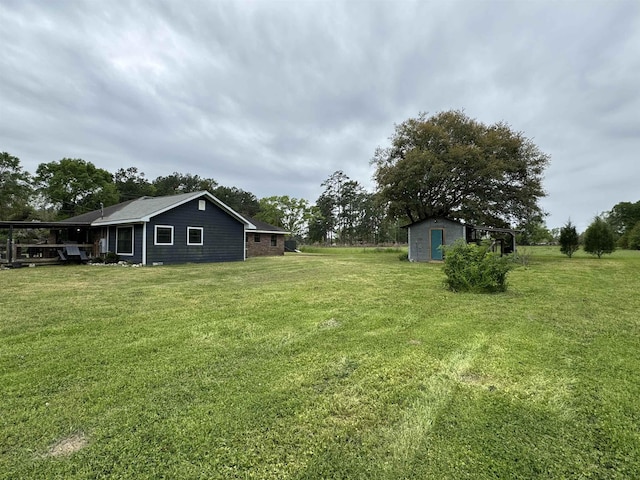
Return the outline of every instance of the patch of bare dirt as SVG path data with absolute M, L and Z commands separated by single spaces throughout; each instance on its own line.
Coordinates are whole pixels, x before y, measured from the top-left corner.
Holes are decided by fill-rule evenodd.
M 319 328 L 324 329 L 330 329 L 337 328 L 341 326 L 340 322 L 334 318 L 331 318 L 319 324 Z
M 46 455 L 52 457 L 61 457 L 68 456 L 80 450 L 88 445 L 88 440 L 84 433 L 78 432 L 68 437 L 61 439 L 50 448 Z

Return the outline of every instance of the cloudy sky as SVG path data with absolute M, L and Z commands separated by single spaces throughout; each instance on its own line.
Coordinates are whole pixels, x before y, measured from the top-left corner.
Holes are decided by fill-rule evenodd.
M 640 1 L 557 1 L 451 1 L 207 0 L 144 1 L 0 0 L 0 149 L 20 158 L 23 168 L 33 173 L 40 163 L 79 157 L 112 172 L 135 165 L 150 180 L 173 172 L 192 173 L 253 192 L 256 196 L 287 195 L 315 201 L 322 190 L 320 184 L 337 169 L 373 190 L 371 159 L 377 146 L 386 146 L 395 124 L 421 113 L 463 108 L 470 117 L 489 124 L 504 121 L 533 140 L 552 159 L 544 180 L 548 196 L 543 202 L 549 228 L 563 225 L 570 216 L 582 231 L 595 215 L 622 201 L 640 201 Z

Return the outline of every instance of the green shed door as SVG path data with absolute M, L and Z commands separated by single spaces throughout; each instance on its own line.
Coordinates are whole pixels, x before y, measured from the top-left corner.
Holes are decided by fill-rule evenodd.
M 438 247 L 441 247 L 443 243 L 444 231 L 443 229 L 431 229 L 430 240 L 431 260 L 443 260 L 443 251 Z

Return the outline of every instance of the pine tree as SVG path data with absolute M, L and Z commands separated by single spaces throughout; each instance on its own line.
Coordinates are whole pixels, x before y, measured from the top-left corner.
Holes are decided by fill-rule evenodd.
M 570 218 L 567 223 L 561 228 L 559 237 L 560 249 L 561 253 L 566 254 L 570 258 L 579 248 L 579 236 L 574 225 L 572 224 Z
M 615 238 L 614 233 L 609 224 L 597 215 L 594 220 L 584 233 L 584 250 L 588 253 L 596 255 L 600 258 L 604 254 L 611 254 L 615 249 Z

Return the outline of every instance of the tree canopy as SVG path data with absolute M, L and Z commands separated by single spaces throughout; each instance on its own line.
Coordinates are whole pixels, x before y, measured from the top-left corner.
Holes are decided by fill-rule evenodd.
M 289 232 L 292 237 L 302 238 L 306 233 L 309 216 L 309 205 L 307 200 L 290 197 L 286 196 L 273 196 L 260 199 L 260 211 L 256 216 L 256 218 L 276 226 L 283 228 Z
M 640 223 L 640 200 L 634 203 L 630 202 L 621 202 L 615 205 L 612 210 L 604 214 L 606 220 L 618 236 L 618 245 L 623 248 L 630 248 L 635 249 L 635 241 Z M 631 242 L 632 237 L 634 241 Z
M 93 163 L 80 159 L 63 158 L 59 162 L 41 163 L 36 170 L 36 183 L 45 199 L 51 204 L 58 207 L 58 214 L 61 219 L 77 215 L 100 208 L 101 204 L 108 206 L 117 203 L 119 198 L 112 174 L 105 170 L 96 167 Z
M 604 254 L 609 254 L 615 251 L 615 240 L 614 233 L 610 225 L 603 219 L 599 216 L 597 216 L 584 233 L 584 248 L 585 252 L 595 255 L 599 258 Z
M 155 188 L 145 177 L 144 173 L 138 171 L 137 167 L 130 167 L 126 169 L 122 168 L 118 169 L 114 176 L 114 180 L 119 196 L 119 201 L 122 202 L 138 198 L 144 196 L 155 196 Z
M 339 169 L 329 176 L 321 185 L 325 189 L 318 198 L 314 207 L 310 210 L 309 219 L 309 240 L 316 242 L 324 242 L 331 243 L 335 241 L 345 244 L 364 243 L 374 243 L 391 239 L 390 224 L 386 221 L 386 204 L 379 201 L 377 194 L 368 192 L 359 182 L 352 180 Z
M 539 219 L 543 212 L 537 201 L 545 195 L 542 185 L 543 172 L 549 161 L 549 156 L 543 153 L 532 141 L 503 122 L 487 125 L 471 118 L 461 111 L 454 110 L 442 112 L 430 117 L 423 113 L 396 126 L 389 148 L 377 148 L 372 162 L 377 167 L 374 176 L 382 198 L 387 201 L 392 215 L 415 221 L 434 216 L 444 216 L 469 222 L 501 227 L 527 223 L 532 218 Z
M 260 210 L 260 205 L 256 196 L 252 193 L 236 187 L 231 187 L 219 186 L 209 191 L 217 198 L 237 212 L 243 214 L 250 216 L 255 216 Z
M 189 193 L 206 190 L 211 192 L 219 185 L 214 179 L 208 178 L 203 178 L 197 175 L 193 175 L 189 173 L 185 174 L 176 172 L 167 176 L 162 176 L 158 177 L 152 182 L 155 189 L 155 195 L 160 196 L 180 194 L 185 193 Z
M 627 246 L 631 249 L 640 250 L 640 221 L 635 224 L 635 226 L 627 233 Z
M 605 216 L 607 220 L 617 234 L 623 235 L 632 229 L 636 224 L 640 222 L 640 200 L 634 203 L 630 202 L 621 202 L 615 205 L 609 213 Z
M 28 205 L 29 200 L 32 190 L 30 182 L 31 178 L 28 172 L 23 171 L 19 158 L 3 151 L 0 155 L 0 219 L 21 220 L 25 219 L 29 214 L 31 210 Z

